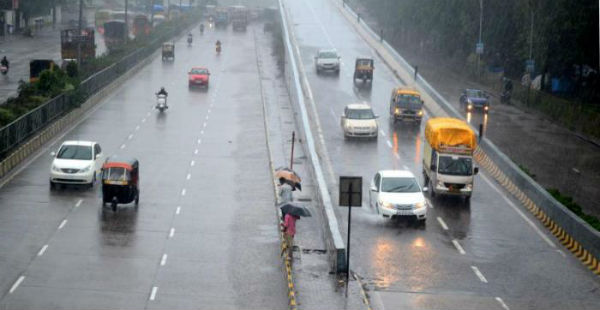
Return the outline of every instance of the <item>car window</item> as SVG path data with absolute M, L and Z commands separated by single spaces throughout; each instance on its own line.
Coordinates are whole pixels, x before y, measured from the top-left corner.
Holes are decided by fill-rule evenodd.
M 70 145 L 63 145 L 59 151 L 56 157 L 60 159 L 88 160 L 91 160 L 93 157 L 92 150 L 92 146 Z
M 319 58 L 328 59 L 333 58 L 337 58 L 338 56 L 336 52 L 332 51 L 323 51 L 319 53 Z
M 125 181 L 129 180 L 130 176 L 130 174 L 128 170 L 122 167 L 112 167 L 103 171 L 103 179 L 107 180 L 116 181 Z
M 191 72 L 193 74 L 208 74 L 208 70 L 206 69 L 192 69 Z
M 415 178 L 413 177 L 387 177 L 382 179 L 381 192 L 406 193 L 421 192 L 420 188 Z
M 467 90 L 467 95 L 468 97 L 477 98 L 483 98 L 484 96 L 483 92 L 480 90 L 474 90 L 470 89 L 472 90 Z
M 376 117 L 371 109 L 348 109 L 346 114 L 348 119 L 373 119 Z

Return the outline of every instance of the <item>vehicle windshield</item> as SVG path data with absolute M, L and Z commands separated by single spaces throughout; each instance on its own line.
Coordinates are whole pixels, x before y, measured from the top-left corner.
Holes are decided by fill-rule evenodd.
M 91 146 L 69 145 L 64 145 L 59 151 L 57 155 L 57 159 L 64 159 L 85 160 L 92 160 L 92 150 Z
M 484 98 L 484 93 L 480 90 L 476 90 L 471 89 L 467 90 L 467 96 L 471 98 Z
M 192 69 L 190 73 L 193 74 L 208 74 L 208 70 L 206 69 Z
M 422 107 L 422 103 L 420 97 L 412 95 L 400 94 L 396 96 L 396 102 L 399 107 L 404 108 L 415 109 L 419 109 Z
M 105 170 L 104 171 L 103 175 L 103 179 L 107 180 L 116 181 L 125 181 L 129 180 L 129 171 L 126 169 L 122 167 L 112 167 Z
M 326 59 L 337 58 L 338 56 L 336 52 L 334 51 L 323 51 L 319 53 L 319 58 Z
M 468 176 L 472 175 L 472 159 L 470 158 L 454 156 L 440 156 L 439 159 L 438 169 L 438 173 L 442 174 L 462 176 Z
M 347 115 L 346 115 L 348 119 L 373 119 L 376 117 L 371 109 L 348 109 L 347 111 Z
M 390 177 L 382 179 L 381 192 L 402 193 L 411 193 L 420 192 L 421 190 L 415 178 L 413 177 Z
M 357 60 L 357 66 L 371 66 L 371 60 L 367 59 L 361 59 Z

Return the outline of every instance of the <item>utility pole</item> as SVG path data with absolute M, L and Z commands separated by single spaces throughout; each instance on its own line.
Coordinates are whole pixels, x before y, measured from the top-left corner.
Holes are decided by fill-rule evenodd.
M 83 19 L 82 21 L 83 15 L 83 0 L 79 0 L 79 8 L 78 29 L 78 34 L 77 39 L 78 37 L 77 46 L 77 64 L 80 68 L 81 64 L 81 37 L 83 25 Z
M 534 14 L 535 12 L 532 7 L 531 12 L 531 17 L 530 34 L 529 55 L 529 59 L 532 60 L 532 53 L 533 37 L 534 19 Z
M 129 33 L 128 16 L 128 0 L 125 0 L 125 27 L 126 31 L 125 32 L 125 42 L 127 42 L 129 38 Z
M 151 25 L 151 28 L 155 27 L 154 26 L 153 21 L 154 23 L 154 0 L 150 0 L 151 19 L 150 21 Z
M 480 10 L 479 29 L 479 34 L 478 43 L 481 44 L 482 42 L 482 30 L 483 10 L 483 0 L 480 0 L 479 2 L 480 6 Z M 478 78 L 480 74 L 480 65 L 481 53 L 477 52 L 477 74 Z

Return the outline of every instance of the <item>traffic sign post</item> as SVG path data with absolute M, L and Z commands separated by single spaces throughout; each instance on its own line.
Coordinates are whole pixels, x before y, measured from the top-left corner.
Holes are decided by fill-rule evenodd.
M 348 212 L 347 250 L 346 273 L 346 286 L 349 282 L 350 260 L 350 248 L 351 226 L 351 213 L 352 207 L 362 207 L 362 177 L 340 176 L 339 183 L 339 206 L 345 207 L 349 207 Z

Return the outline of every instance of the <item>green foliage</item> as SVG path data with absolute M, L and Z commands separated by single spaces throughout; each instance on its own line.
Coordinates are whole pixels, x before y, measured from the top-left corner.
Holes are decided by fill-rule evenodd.
M 533 179 L 537 178 L 536 177 L 536 175 L 532 173 L 524 166 L 520 164 L 518 164 L 518 167 L 526 174 Z
M 600 219 L 592 215 L 586 214 L 578 204 L 573 201 L 572 197 L 566 196 L 560 193 L 559 189 L 552 189 L 546 189 L 554 198 L 570 210 L 589 224 L 596 230 L 600 231 Z

